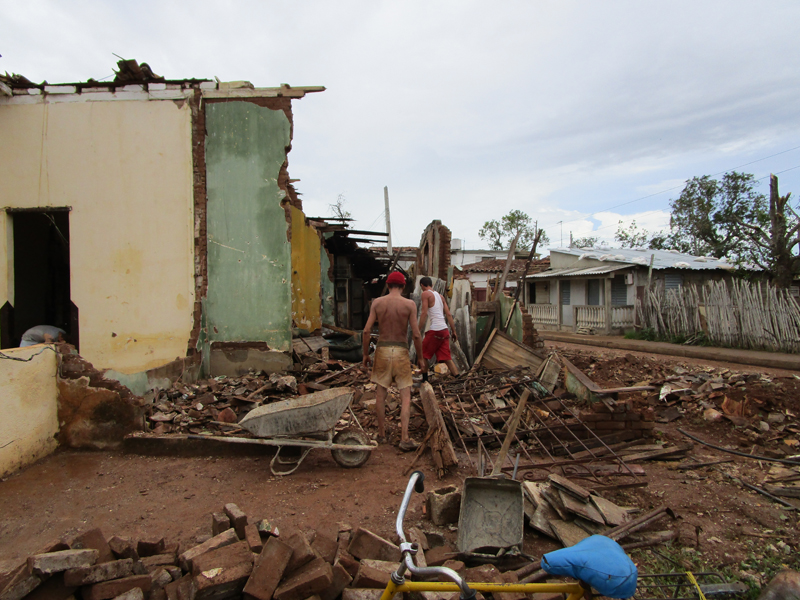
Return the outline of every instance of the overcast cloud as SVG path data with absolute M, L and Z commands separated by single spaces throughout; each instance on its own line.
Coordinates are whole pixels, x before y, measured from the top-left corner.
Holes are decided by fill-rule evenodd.
M 294 102 L 295 136 L 288 166 L 311 216 L 330 214 L 328 206 L 342 193 L 359 229 L 383 229 L 383 185 L 389 185 L 394 245 L 417 245 L 423 228 L 433 219 L 440 219 L 471 248 L 484 246 L 476 233 L 483 223 L 518 207 L 539 221 L 555 246 L 572 234 L 612 240 L 619 219 L 655 230 L 668 224 L 669 199 L 677 196 L 686 178 L 739 168 L 760 178 L 792 168 L 779 176 L 782 192 L 800 193 L 800 55 L 796 25 L 800 20 L 800 3 L 793 1 L 538 1 L 489 3 L 465 0 L 445 2 L 316 1 L 272 2 L 262 0 L 221 2 L 0 0 L 0 70 L 20 73 L 35 81 L 64 82 L 111 76 L 116 59 L 112 53 L 146 62 L 158 73 L 172 79 L 201 77 L 252 81 L 256 86 L 325 85 L 328 91 Z

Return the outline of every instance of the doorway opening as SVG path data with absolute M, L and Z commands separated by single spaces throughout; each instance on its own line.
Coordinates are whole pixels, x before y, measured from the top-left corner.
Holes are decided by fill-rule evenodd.
M 5 307 L 3 347 L 18 347 L 21 337 L 27 329 L 39 325 L 53 325 L 66 331 L 69 342 L 78 347 L 78 311 L 71 301 L 70 288 L 69 208 L 48 208 L 44 209 L 7 209 L 11 216 L 13 231 L 13 268 L 14 292 L 11 306 Z

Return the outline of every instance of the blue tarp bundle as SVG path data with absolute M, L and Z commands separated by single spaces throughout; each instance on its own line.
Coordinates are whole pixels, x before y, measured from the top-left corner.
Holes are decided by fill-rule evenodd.
M 542 557 L 541 566 L 548 573 L 554 575 L 567 576 L 589 584 L 603 596 L 620 599 L 629 598 L 636 592 L 638 571 L 634 564 L 619 544 L 607 537 L 599 535 L 593 535 L 572 546 L 546 554 Z

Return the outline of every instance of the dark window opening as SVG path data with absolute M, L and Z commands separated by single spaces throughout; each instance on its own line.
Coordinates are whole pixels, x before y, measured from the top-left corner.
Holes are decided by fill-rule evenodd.
M 561 305 L 571 305 L 571 281 L 567 280 L 561 282 Z
M 39 325 L 53 325 L 66 331 L 68 340 L 77 346 L 78 331 L 77 308 L 71 303 L 70 288 L 69 212 L 65 209 L 45 210 L 11 210 L 13 233 L 13 271 L 14 290 L 7 323 L 3 323 L 10 329 L 10 336 L 3 335 L 3 347 L 17 347 L 21 337 L 27 329 Z
M 611 288 L 611 304 L 615 306 L 620 306 L 627 305 L 627 287 L 624 276 L 616 276 L 612 279 Z
M 598 279 L 592 279 L 587 281 L 587 304 L 591 306 L 600 306 L 600 293 L 601 281 Z

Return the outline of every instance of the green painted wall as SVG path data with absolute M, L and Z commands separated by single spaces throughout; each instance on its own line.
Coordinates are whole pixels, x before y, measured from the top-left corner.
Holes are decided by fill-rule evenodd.
M 287 157 L 285 149 L 290 143 L 290 124 L 283 111 L 260 107 L 247 101 L 206 104 L 206 161 L 207 175 L 208 295 L 205 303 L 208 341 L 263 341 L 275 350 L 291 350 L 291 246 L 287 238 L 288 225 L 281 202 L 285 194 L 277 185 L 279 169 Z

